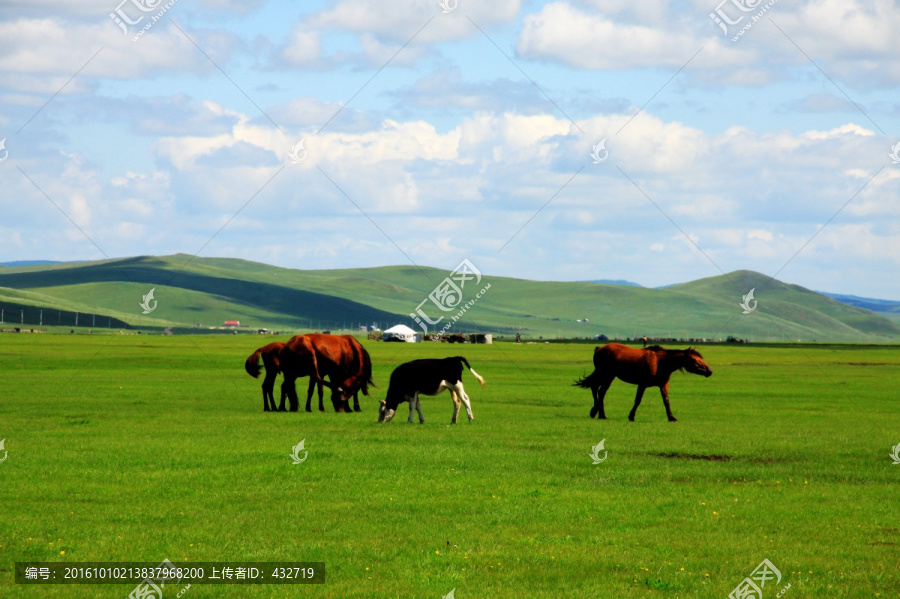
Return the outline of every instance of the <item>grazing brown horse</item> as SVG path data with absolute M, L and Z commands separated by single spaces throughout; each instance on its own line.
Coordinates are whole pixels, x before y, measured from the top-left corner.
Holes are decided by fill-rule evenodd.
M 371 378 L 372 366 L 369 354 L 355 338 L 349 335 L 341 336 L 326 334 L 296 335 L 286 344 L 279 354 L 281 369 L 285 377 L 285 385 L 291 401 L 291 411 L 298 411 L 299 402 L 292 384 L 296 379 L 305 376 L 311 376 L 311 383 L 321 384 L 332 389 L 332 401 L 336 411 L 350 411 L 348 399 L 354 396 L 354 411 L 360 411 L 357 393 L 361 391 L 368 396 L 368 385 L 374 385 Z M 324 382 L 326 375 L 331 382 Z M 306 410 L 310 411 L 309 401 Z
M 668 385 L 672 372 L 683 369 L 691 373 L 709 377 L 712 373 L 710 367 L 704 362 L 700 353 L 691 347 L 685 350 L 668 350 L 656 345 L 645 349 L 632 348 L 618 343 L 612 343 L 595 349 L 593 360 L 595 369 L 593 373 L 575 382 L 575 386 L 591 389 L 594 400 L 594 405 L 590 412 L 591 418 L 605 419 L 604 397 L 615 377 L 638 387 L 634 405 L 629 415 L 629 420 L 634 421 L 636 411 L 641 402 L 644 391 L 649 387 L 659 387 L 669 421 L 673 422 L 678 421 L 671 412 L 668 394 Z
M 273 342 L 255 351 L 245 362 L 245 369 L 253 378 L 258 378 L 261 371 L 259 362 L 261 357 L 266 374 L 262 386 L 264 405 L 264 411 L 285 411 L 285 400 L 290 394 L 286 380 L 282 385 L 280 406 L 276 409 L 274 397 L 274 386 L 277 375 L 281 372 L 280 361 L 280 354 L 285 344 L 278 342 Z M 311 377 L 308 388 L 306 407 L 306 412 L 311 412 L 310 404 L 313 393 L 318 386 L 319 411 L 325 412 L 323 400 L 323 385 Z M 335 409 L 339 412 L 340 405 L 336 405 Z M 355 400 L 358 406 L 358 398 L 354 396 Z

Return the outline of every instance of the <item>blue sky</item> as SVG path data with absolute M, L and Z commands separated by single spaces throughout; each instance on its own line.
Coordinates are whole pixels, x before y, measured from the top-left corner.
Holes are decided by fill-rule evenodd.
M 2 261 L 33 259 L 63 260 L 179 253 L 237 257 L 307 270 L 412 263 L 451 269 L 466 257 L 488 274 L 552 280 L 629 279 L 653 287 L 748 268 L 814 289 L 900 299 L 896 272 L 900 250 L 899 166 L 888 155 L 900 139 L 900 60 L 894 40 L 900 17 L 892 2 L 777 2 L 735 42 L 730 38 L 766 4 L 756 0 L 704 2 L 597 0 L 454 2 L 399 0 L 388 5 L 357 0 L 302 2 L 179 0 L 135 42 L 130 39 L 166 3 L 150 0 L 105 1 L 13 0 L 0 7 L 0 136 L 10 154 L 0 165 Z M 708 15 L 717 11 L 739 22 L 725 35 Z M 126 36 L 109 15 L 117 9 L 134 21 Z M 589 153 L 603 139 L 609 157 L 595 165 Z M 289 152 L 302 138 L 307 155 L 297 164 Z

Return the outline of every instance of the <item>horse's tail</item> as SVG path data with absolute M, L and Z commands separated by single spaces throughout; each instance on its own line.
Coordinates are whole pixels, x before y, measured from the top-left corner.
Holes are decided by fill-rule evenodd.
M 477 373 L 469 364 L 465 357 L 461 356 L 457 356 L 457 360 L 458 359 L 466 366 L 471 373 L 479 382 L 482 388 L 485 386 L 485 382 L 484 378 Z
M 363 368 L 363 375 L 362 377 L 363 381 L 361 389 L 364 395 L 369 395 L 368 390 L 369 385 L 374 387 L 375 385 L 372 379 L 372 362 L 369 354 L 365 348 L 360 343 L 361 356 Z
M 594 388 L 598 377 L 596 369 L 590 375 L 584 376 L 580 379 L 573 382 L 573 386 L 576 386 L 582 388 Z
M 248 357 L 245 363 L 245 368 L 248 374 L 254 378 L 258 378 L 261 371 L 259 360 L 261 356 L 262 347 Z

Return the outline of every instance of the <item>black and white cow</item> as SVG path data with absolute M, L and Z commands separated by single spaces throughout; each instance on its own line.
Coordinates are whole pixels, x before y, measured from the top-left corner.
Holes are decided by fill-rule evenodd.
M 439 359 L 421 359 L 401 364 L 392 373 L 386 399 L 381 404 L 378 422 L 388 422 L 394 417 L 399 404 L 408 401 L 410 405 L 408 423 L 412 423 L 414 410 L 418 411 L 420 423 L 425 423 L 419 400 L 419 394 L 434 396 L 446 389 L 449 390 L 454 404 L 454 410 L 451 423 L 456 424 L 461 402 L 465 407 L 470 422 L 474 419 L 469 398 L 464 389 L 461 379 L 464 364 L 483 387 L 485 383 L 484 379 L 472 369 L 467 360 L 461 356 Z

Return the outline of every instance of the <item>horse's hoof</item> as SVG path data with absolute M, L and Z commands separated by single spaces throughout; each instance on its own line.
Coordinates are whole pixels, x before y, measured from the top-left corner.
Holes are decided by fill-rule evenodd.
M 602 415 L 598 415 L 597 419 L 602 419 L 604 420 L 608 418 L 606 416 L 601 414 Z
M 597 416 L 597 412 L 596 408 L 592 408 L 590 411 L 590 416 L 591 418 L 595 418 Z
M 674 417 L 670 417 L 668 418 L 669 422 L 677 422 L 678 420 Z
M 628 420 L 631 422 L 634 422 L 635 420 L 636 419 L 632 416 L 629 416 Z

